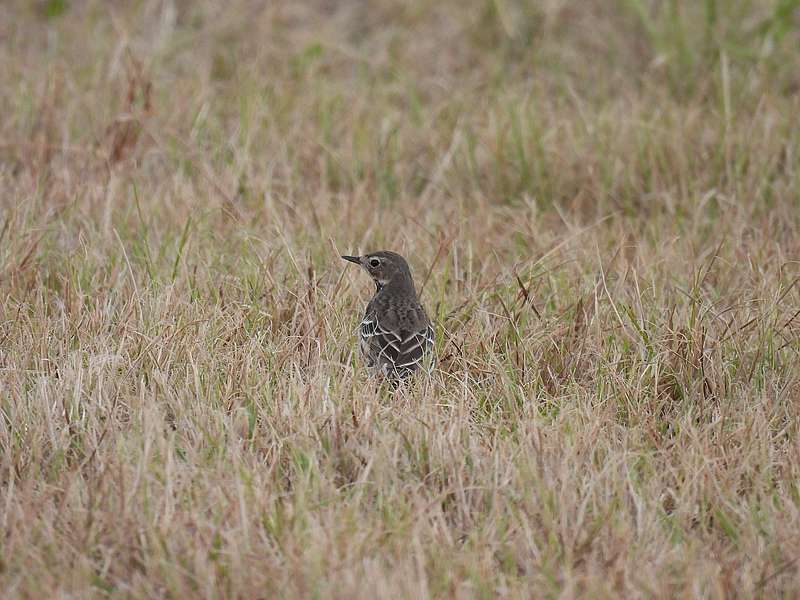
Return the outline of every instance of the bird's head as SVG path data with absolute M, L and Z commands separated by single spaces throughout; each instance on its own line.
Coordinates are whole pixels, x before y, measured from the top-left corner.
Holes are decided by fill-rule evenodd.
M 341 256 L 345 260 L 358 264 L 374 279 L 378 292 L 386 285 L 409 286 L 413 289 L 413 283 L 409 267 L 405 259 L 400 255 L 390 251 L 380 251 L 358 256 Z

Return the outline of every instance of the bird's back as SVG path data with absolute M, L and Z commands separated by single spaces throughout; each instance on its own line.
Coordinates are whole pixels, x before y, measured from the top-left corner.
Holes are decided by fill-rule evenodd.
M 361 349 L 369 366 L 378 368 L 385 376 L 394 379 L 404 378 L 422 365 L 434 342 L 434 333 L 427 314 L 414 295 L 393 295 L 384 290 L 378 292 L 368 305 L 360 327 L 361 341 Z

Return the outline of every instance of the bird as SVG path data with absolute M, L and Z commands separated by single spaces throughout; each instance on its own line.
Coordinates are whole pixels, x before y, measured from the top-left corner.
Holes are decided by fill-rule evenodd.
M 366 364 L 387 379 L 395 383 L 405 379 L 424 364 L 433 351 L 434 341 L 434 330 L 425 310 L 419 301 L 409 266 L 405 258 L 394 252 L 384 250 L 359 256 L 341 256 L 344 260 L 360 265 L 372 278 L 376 286 L 375 294 L 367 305 L 364 317 L 359 326 L 360 342 L 359 347 Z

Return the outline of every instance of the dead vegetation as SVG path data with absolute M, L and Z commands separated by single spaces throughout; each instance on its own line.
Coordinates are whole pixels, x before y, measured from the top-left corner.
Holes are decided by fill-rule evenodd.
M 792 597 L 799 594 L 800 514 L 798 415 L 800 333 L 799 16 L 798 2 L 488 1 L 451 2 L 257 1 L 25 2 L 0 5 L 0 332 L 0 587 L 4 597 Z M 368 379 L 355 357 L 355 329 L 368 291 L 338 260 L 340 252 L 392 248 L 409 257 L 438 330 L 439 372 L 391 396 Z

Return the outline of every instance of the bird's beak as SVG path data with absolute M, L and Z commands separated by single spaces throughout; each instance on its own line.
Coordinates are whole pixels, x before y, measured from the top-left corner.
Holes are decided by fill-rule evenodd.
M 350 256 L 342 255 L 341 258 L 347 261 L 360 265 L 360 257 L 358 256 Z

